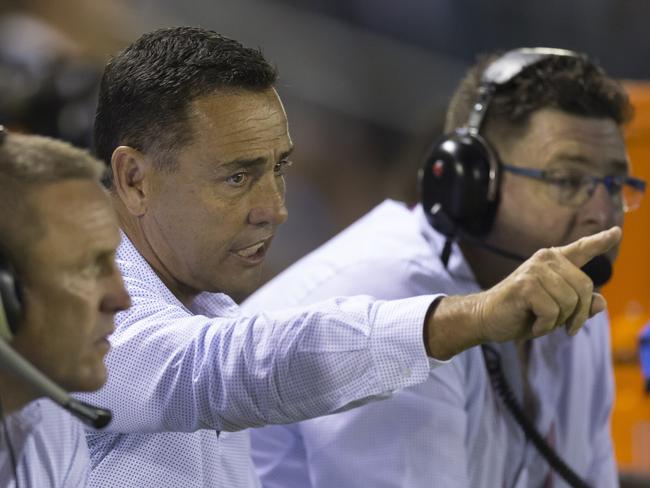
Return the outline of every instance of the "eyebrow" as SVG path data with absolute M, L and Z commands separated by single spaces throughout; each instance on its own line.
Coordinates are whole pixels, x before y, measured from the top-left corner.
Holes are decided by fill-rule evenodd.
M 247 169 L 252 167 L 261 166 L 267 163 L 267 159 L 263 157 L 258 158 L 250 159 L 241 158 L 243 159 L 237 159 L 224 164 L 219 168 L 226 170 L 231 170 L 239 168 Z M 294 145 L 290 149 L 282 153 L 279 158 L 279 162 L 289 157 L 289 155 L 294 151 Z
M 553 162 L 562 161 L 570 161 L 585 166 L 592 166 L 591 160 L 581 155 L 566 153 L 559 153 L 553 157 Z M 606 162 L 607 169 L 613 172 L 629 172 L 629 163 L 627 160 L 613 159 Z
M 116 254 L 116 247 L 110 247 L 103 244 L 96 247 L 87 248 L 78 254 L 74 255 L 70 255 L 70 260 L 67 265 L 68 269 L 77 270 L 91 263 L 95 263 L 99 261 L 114 258 Z

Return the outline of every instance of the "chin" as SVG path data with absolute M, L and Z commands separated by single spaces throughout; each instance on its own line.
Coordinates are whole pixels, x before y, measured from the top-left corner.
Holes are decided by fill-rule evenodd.
M 246 299 L 250 295 L 260 286 L 261 281 L 260 277 L 252 282 L 238 283 L 237 286 L 231 286 L 225 293 L 231 297 L 235 302 L 239 303 Z
M 79 392 L 86 391 L 94 391 L 99 389 L 106 383 L 107 377 L 107 370 L 102 362 L 101 367 L 97 366 L 86 368 L 78 368 L 76 376 L 70 379 L 63 384 L 64 388 L 69 391 L 75 391 Z
M 261 265 L 258 269 L 252 270 L 246 270 L 237 274 L 235 279 L 231 279 L 225 282 L 222 282 L 218 284 L 215 283 L 214 289 L 226 294 L 238 303 L 242 301 L 260 287 L 262 279 Z

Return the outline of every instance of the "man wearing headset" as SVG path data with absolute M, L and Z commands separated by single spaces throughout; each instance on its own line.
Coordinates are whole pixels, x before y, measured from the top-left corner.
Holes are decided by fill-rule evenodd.
M 50 400 L 38 399 L 41 395 L 34 386 L 10 368 L 14 350 L 66 391 L 89 391 L 99 389 L 107 379 L 103 359 L 109 348 L 107 337 L 114 329 L 113 318 L 115 313 L 128 307 L 130 302 L 114 260 L 114 254 L 120 238 L 115 212 L 100 183 L 103 166 L 86 152 L 65 143 L 44 137 L 10 134 L 0 127 L 0 298 L 0 321 L 4 326 L 0 359 L 0 487 L 85 487 L 89 471 L 89 457 L 83 429 L 78 421 Z M 18 364 L 23 372 L 28 367 Z
M 621 128 L 631 115 L 628 99 L 622 88 L 582 54 L 550 49 L 523 49 L 488 57 L 473 67 L 458 87 L 447 110 L 446 137 L 437 142 L 426 159 L 420 178 L 423 203 L 412 209 L 393 201 L 386 201 L 342 233 L 267 284 L 243 305 L 249 311 L 311 303 L 333 295 L 365 293 L 381 298 L 393 299 L 439 291 L 455 295 L 500 287 L 499 282 L 515 270 L 522 260 L 543 248 L 563 245 L 623 222 L 623 213 L 638 206 L 645 184 L 631 177 Z M 609 425 L 613 388 L 607 317 L 599 313 L 573 337 L 560 330 L 542 338 L 472 348 L 458 355 L 449 366 L 432 371 L 427 382 L 396 393 L 391 399 L 348 412 L 291 425 L 267 427 L 253 432 L 253 455 L 265 487 L 443 487 L 448 488 L 574 486 L 618 486 Z M 575 293 L 568 288 L 580 271 L 544 285 L 553 297 Z M 536 447 L 512 415 L 511 408 L 522 413 L 542 440 Z M 537 447 L 557 452 L 561 462 L 547 461 Z M 609 274 L 607 259 L 601 257 L 595 274 Z M 609 261 L 615 258 L 616 248 L 607 253 Z
M 102 81 L 94 130 L 97 153 L 113 171 L 108 181 L 123 232 L 117 259 L 134 303 L 128 312 L 119 315 L 107 362 L 110 374 L 106 387 L 89 397 L 113 410 L 114 418 L 107 433 L 91 433 L 88 437 L 92 461 L 91 485 L 100 486 L 258 487 L 249 453 L 247 428 L 302 420 L 330 413 L 425 380 L 432 368 L 427 356 L 444 360 L 479 342 L 542 334 L 568 321 L 568 330 L 577 331 L 588 316 L 605 307 L 601 296 L 593 293 L 586 276 L 574 295 L 560 298 L 554 311 L 532 304 L 548 276 L 525 266 L 503 282 L 502 288 L 462 297 L 424 296 L 389 302 L 362 297 L 332 299 L 317 306 L 244 315 L 231 297 L 243 297 L 257 286 L 264 258 L 278 226 L 286 219 L 284 175 L 293 146 L 284 109 L 275 89 L 276 72 L 259 52 L 204 28 L 179 27 L 147 33 L 108 62 Z M 615 228 L 549 254 L 562 273 L 576 273 L 583 260 L 612 246 L 621 236 Z M 530 283 L 530 290 L 518 286 L 520 280 Z

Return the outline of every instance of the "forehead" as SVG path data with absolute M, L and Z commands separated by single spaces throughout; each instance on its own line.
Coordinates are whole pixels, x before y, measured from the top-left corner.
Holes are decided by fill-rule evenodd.
M 291 145 L 286 114 L 283 106 L 273 87 L 262 91 L 236 90 L 219 91 L 196 99 L 190 104 L 189 119 L 192 139 L 187 149 L 191 151 L 208 153 L 217 160 L 227 162 L 235 159 L 253 157 L 258 153 L 266 153 L 270 151 L 287 151 Z
M 522 152 L 528 153 L 529 157 L 537 159 L 539 164 L 548 164 L 558 161 L 570 161 L 603 167 L 618 166 L 627 164 L 627 157 L 623 133 L 621 128 L 614 120 L 607 118 L 593 118 L 574 115 L 554 109 L 542 109 L 531 115 L 527 129 L 521 138 L 514 141 L 514 145 Z
M 33 196 L 33 203 L 45 231 L 43 238 L 37 242 L 36 249 L 41 256 L 47 256 L 48 261 L 73 261 L 92 253 L 114 251 L 120 240 L 119 229 L 115 213 L 108 197 L 100 185 L 92 180 L 74 179 L 45 185 Z

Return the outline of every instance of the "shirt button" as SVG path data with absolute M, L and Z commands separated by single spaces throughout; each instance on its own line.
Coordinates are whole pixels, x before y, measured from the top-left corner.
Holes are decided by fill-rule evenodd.
M 403 366 L 400 368 L 400 372 L 402 376 L 407 378 L 411 376 L 412 373 L 411 368 L 410 368 L 407 366 Z

